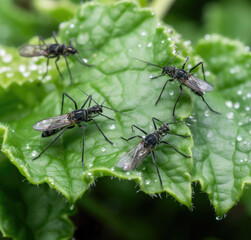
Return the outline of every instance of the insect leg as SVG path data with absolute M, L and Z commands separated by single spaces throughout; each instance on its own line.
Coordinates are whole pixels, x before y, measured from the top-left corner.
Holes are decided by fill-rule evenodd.
M 181 96 L 183 92 L 182 85 L 180 85 L 180 93 L 177 99 L 176 100 L 173 110 L 173 117 L 175 122 L 176 122 L 175 113 L 175 111 L 177 103 Z
M 167 80 L 163 87 L 161 92 L 156 102 L 155 103 L 156 106 L 159 101 L 162 95 L 163 91 L 164 91 L 166 86 L 169 81 L 173 81 L 175 79 L 171 79 Z
M 31 160 L 35 160 L 39 158 L 52 144 L 65 132 L 68 128 L 64 128 L 60 133 L 61 134 L 58 134 L 48 146 L 36 157 Z
M 46 44 L 43 37 L 41 36 L 39 36 L 39 45 L 41 46 L 42 45 L 46 45 Z M 42 43 L 42 44 L 41 45 L 41 43 Z
M 163 190 L 163 186 L 161 177 L 159 171 L 156 161 L 156 159 L 154 151 L 150 152 L 152 153 L 152 159 L 156 169 L 159 179 L 162 190 Z
M 157 130 L 157 127 L 155 121 L 157 121 L 163 124 L 165 124 L 165 123 L 161 121 L 154 117 L 152 117 L 152 119 L 155 130 Z
M 92 100 L 92 96 L 90 94 L 84 103 L 81 107 L 82 110 L 89 100 L 89 106 L 90 108 L 90 104 Z
M 55 63 L 57 70 L 58 71 L 61 78 L 64 79 L 63 76 L 60 71 L 57 63 L 60 58 L 59 55 L 55 61 Z
M 67 67 L 70 77 L 71 85 L 73 84 L 72 76 L 71 73 L 68 62 L 66 56 L 67 55 L 63 55 L 64 58 L 66 63 Z
M 46 70 L 44 76 L 43 74 L 43 79 L 44 79 L 48 72 L 49 60 L 51 58 L 47 57 Z
M 155 79 L 163 76 L 167 74 L 162 74 L 157 76 L 151 77 L 151 79 Z
M 116 120 L 105 115 L 101 113 L 97 114 L 107 118 L 108 119 L 113 121 L 117 121 Z
M 185 136 L 187 135 L 182 135 L 169 132 L 167 134 L 178 136 L 183 137 L 191 137 L 191 135 Z
M 142 132 L 147 135 L 147 131 L 146 133 L 144 130 L 133 124 L 131 127 L 131 128 L 134 133 L 134 128 L 133 130 L 134 127 L 141 131 Z
M 134 136 L 133 136 L 127 139 L 123 137 L 120 138 L 126 141 L 129 141 L 137 137 L 141 138 L 142 140 L 142 136 L 138 135 Z
M 170 146 L 177 152 L 184 156 L 184 157 L 191 158 L 191 156 L 186 155 L 181 152 L 178 150 L 177 151 L 177 147 L 176 149 L 172 144 L 169 144 L 171 143 L 164 141 L 159 142 L 162 143 L 166 144 Z
M 61 116 L 63 112 L 64 98 L 64 96 L 66 96 L 73 102 L 75 106 L 75 110 L 77 110 L 78 109 L 77 104 L 73 98 L 69 96 L 66 92 L 63 92 L 62 97 L 61 112 Z
M 79 125 L 79 128 L 80 126 L 83 130 L 82 145 L 82 167 L 84 167 L 84 147 L 85 133 L 85 129 L 83 125 Z
M 186 65 L 188 60 L 189 60 L 189 56 L 188 56 L 185 61 L 185 62 L 182 67 L 182 69 L 184 69 Z
M 100 128 L 97 123 L 94 119 L 90 119 L 93 120 L 98 129 L 104 137 L 109 143 L 113 145 L 113 144 L 105 135 Z
M 218 114 L 222 114 L 212 109 L 208 104 L 204 98 L 203 95 L 199 95 L 203 98 L 202 99 L 210 110 L 215 113 Z
M 200 65 L 201 65 L 204 79 L 206 81 L 205 73 L 204 68 L 203 62 L 199 62 L 198 64 L 193 67 L 189 70 L 189 73 L 193 70 Z
M 56 38 L 56 32 L 54 30 L 52 33 L 54 39 L 57 44 L 58 44 L 58 42 Z

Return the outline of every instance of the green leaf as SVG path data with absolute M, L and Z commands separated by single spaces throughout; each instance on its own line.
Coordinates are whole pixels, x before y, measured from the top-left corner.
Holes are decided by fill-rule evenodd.
M 208 103 L 223 114 L 219 116 L 206 111 L 204 117 L 196 119 L 192 119 L 191 124 L 192 132 L 196 147 L 193 150 L 194 161 L 193 176 L 193 180 L 201 183 L 203 190 L 209 194 L 209 197 L 216 210 L 217 215 L 221 217 L 239 200 L 246 183 L 250 183 L 251 155 L 251 108 L 250 104 L 251 94 L 251 84 L 250 80 L 251 76 L 251 54 L 240 42 L 227 39 L 217 35 L 207 35 L 206 38 L 199 41 L 196 52 L 204 58 L 207 65 L 206 69 L 211 73 L 209 78 L 215 78 L 215 82 L 216 90 L 211 94 L 206 95 Z M 195 101 L 195 112 L 199 114 L 204 108 L 203 102 Z
M 30 184 L 20 182 L 23 180 L 17 170 L 6 161 L 1 154 L 0 173 L 0 229 L 4 237 L 9 237 L 12 239 L 24 240 L 29 239 L 47 239 L 45 240 L 54 239 L 69 239 L 72 237 L 74 228 L 72 223 L 67 217 L 70 213 L 69 206 L 64 202 L 66 201 L 54 191 L 43 185 L 37 187 Z
M 177 84 L 169 84 L 168 89 L 163 96 L 159 104 L 155 107 L 154 103 L 157 99 L 166 79 L 151 80 L 148 76 L 160 74 L 160 70 L 133 59 L 134 56 L 164 66 L 176 53 L 176 46 L 179 50 L 183 45 L 178 36 L 173 30 L 157 25 L 158 20 L 151 11 L 139 8 L 134 4 L 126 1 L 109 6 L 93 3 L 83 5 L 73 20 L 66 24 L 61 33 L 63 41 L 67 42 L 70 38 L 75 38 L 79 45 L 79 49 L 95 49 L 91 51 L 80 51 L 83 56 L 88 59 L 88 63 L 96 65 L 93 67 L 85 67 L 76 62 L 71 61 L 70 68 L 73 76 L 74 86 L 69 86 L 69 75 L 62 59 L 61 72 L 64 68 L 65 79 L 61 80 L 58 75 L 47 82 L 43 83 L 46 94 L 41 102 L 38 90 L 30 93 L 38 101 L 27 103 L 26 107 L 28 112 L 25 116 L 20 116 L 17 121 L 13 120 L 1 125 L 0 130 L 3 134 L 2 150 L 17 167 L 22 174 L 32 183 L 37 184 L 45 182 L 65 195 L 72 204 L 84 193 L 97 177 L 106 176 L 113 176 L 136 181 L 144 192 L 150 194 L 161 193 L 161 189 L 156 170 L 150 156 L 146 158 L 139 168 L 127 174 L 115 166 L 118 160 L 137 144 L 139 140 L 126 143 L 120 139 L 120 136 L 129 137 L 133 135 L 130 128 L 133 123 L 150 132 L 154 131 L 151 120 L 153 116 L 165 122 L 172 121 L 172 109 L 176 100 Z M 85 166 L 81 167 L 82 137 L 82 130 L 78 128 L 67 130 L 63 136 L 38 160 L 32 162 L 32 158 L 41 152 L 54 138 L 42 139 L 39 132 L 33 131 L 32 126 L 35 122 L 60 114 L 61 99 L 63 91 L 67 92 L 81 107 L 86 97 L 77 87 L 92 95 L 97 102 L 101 103 L 106 96 L 112 91 L 111 95 L 107 101 L 107 106 L 125 113 L 132 118 L 105 109 L 104 114 L 116 119 L 116 123 L 100 116 L 96 120 L 105 134 L 115 145 L 111 146 L 100 133 L 93 122 L 83 123 L 86 128 L 85 139 Z M 192 166 L 192 159 L 183 157 L 172 149 L 166 146 L 159 145 L 156 150 L 156 156 L 165 191 L 187 206 L 191 207 L 191 182 L 190 173 Z M 190 155 L 193 142 L 191 138 L 182 138 L 174 136 L 164 138 L 185 154 Z M 189 96 L 185 90 L 184 96 L 177 106 L 176 115 L 177 119 L 186 119 L 191 113 L 191 102 Z M 190 131 L 183 122 L 172 126 L 172 132 L 189 136 Z M 65 114 L 75 107 L 70 100 L 66 98 Z M 174 60 L 174 64 L 180 65 L 185 61 L 181 55 Z M 21 92 L 25 91 L 26 83 L 19 87 Z M 50 82 L 56 84 L 52 89 L 48 87 Z M 34 85 L 41 82 L 34 77 Z M 12 85 L 9 85 L 8 91 L 12 92 Z M 58 81 L 67 87 L 62 88 Z M 55 73 L 55 66 L 51 74 Z

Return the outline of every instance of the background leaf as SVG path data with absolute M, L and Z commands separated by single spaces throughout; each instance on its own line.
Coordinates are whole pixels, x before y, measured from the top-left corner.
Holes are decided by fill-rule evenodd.
M 251 153 L 251 116 L 250 112 L 251 84 L 250 80 L 251 74 L 250 66 L 251 62 L 251 55 L 240 42 L 227 39 L 217 35 L 208 36 L 199 42 L 197 48 L 197 53 L 201 55 L 208 64 L 207 68 L 210 72 L 217 80 L 217 90 L 212 94 L 213 98 L 208 98 L 211 105 L 215 106 L 223 114 L 219 117 L 206 111 L 203 118 L 192 119 L 191 126 L 196 147 L 194 148 L 193 153 L 195 161 L 192 175 L 194 181 L 200 181 L 203 190 L 207 192 L 216 210 L 217 216 L 222 217 L 239 199 L 246 183 L 250 183 Z M 195 113 L 201 112 L 201 106 L 200 102 L 195 101 Z

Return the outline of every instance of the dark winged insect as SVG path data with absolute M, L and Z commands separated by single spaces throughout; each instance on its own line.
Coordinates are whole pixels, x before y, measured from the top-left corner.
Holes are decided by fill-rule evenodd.
M 128 139 L 121 137 L 123 140 L 128 141 L 133 139 L 137 137 L 141 138 L 141 142 L 137 145 L 130 151 L 123 156 L 118 162 L 116 165 L 117 167 L 121 168 L 125 171 L 130 171 L 136 169 L 141 163 L 146 156 L 151 153 L 153 162 L 155 166 L 157 172 L 161 187 L 163 190 L 163 186 L 162 181 L 156 161 L 154 149 L 155 149 L 157 145 L 161 143 L 166 144 L 173 148 L 174 150 L 180 154 L 185 157 L 189 158 L 192 156 L 188 156 L 182 153 L 170 143 L 166 141 L 163 141 L 162 138 L 168 134 L 173 135 L 175 135 L 181 137 L 190 137 L 190 135 L 188 136 L 181 135 L 173 133 L 170 132 L 169 124 L 172 124 L 180 122 L 181 121 L 179 121 L 172 123 L 165 123 L 153 117 L 152 119 L 155 130 L 154 132 L 149 134 L 139 127 L 135 125 L 132 125 L 132 130 L 134 133 L 134 128 L 136 128 L 145 134 L 145 136 L 136 135 L 129 138 Z M 162 125 L 158 128 L 157 128 L 155 120 L 161 123 Z
M 80 108 L 77 107 L 77 103 L 67 93 L 63 92 L 62 99 L 61 111 L 61 115 L 45 119 L 38 122 L 33 125 L 33 128 L 38 131 L 42 132 L 42 137 L 48 137 L 60 132 L 52 141 L 37 157 L 33 158 L 33 160 L 38 159 L 57 139 L 67 130 L 76 126 L 76 125 L 82 128 L 83 132 L 82 149 L 82 167 L 84 164 L 84 150 L 85 130 L 85 126 L 81 123 L 93 121 L 100 132 L 104 136 L 105 140 L 112 144 L 113 144 L 105 135 L 97 123 L 94 118 L 99 115 L 111 120 L 115 121 L 115 120 L 103 114 L 103 108 L 104 108 L 120 113 L 120 112 L 103 105 L 107 99 L 109 95 L 105 98 L 101 105 L 100 105 L 93 99 L 91 95 L 88 95 L 80 89 L 84 93 L 88 96 L 86 100 Z M 71 111 L 70 113 L 62 114 L 63 110 L 64 100 L 64 96 L 68 97 L 75 105 L 75 110 Z M 92 100 L 96 105 L 91 106 Z M 88 108 L 83 108 L 87 105 L 88 103 Z
M 72 42 L 73 39 L 69 40 L 69 46 L 66 46 L 66 44 L 59 44 L 56 38 L 56 34 L 57 33 L 53 32 L 53 37 L 56 43 L 52 44 L 46 44 L 44 40 L 40 35 L 39 40 L 39 45 L 25 45 L 20 48 L 19 51 L 20 56 L 27 57 L 43 56 L 47 58 L 46 72 L 45 73 L 43 77 L 43 78 L 47 75 L 48 71 L 49 60 L 52 58 L 56 58 L 55 63 L 58 73 L 63 80 L 63 76 L 60 71 L 57 63 L 60 58 L 60 55 L 64 57 L 69 74 L 71 83 L 72 85 L 72 77 L 67 58 L 70 54 L 72 56 L 81 64 L 89 67 L 94 65 L 91 65 L 87 64 L 81 59 L 83 59 L 77 49 L 73 47 Z
M 185 67 L 189 58 L 190 57 L 187 57 L 185 62 L 182 67 L 183 68 L 177 68 L 173 66 L 170 66 L 171 62 L 180 54 L 183 49 L 177 53 L 169 62 L 166 66 L 162 67 L 136 58 L 135 59 L 143 62 L 148 64 L 149 65 L 157 67 L 162 69 L 162 74 L 158 76 L 153 77 L 150 79 L 155 79 L 159 77 L 161 77 L 165 75 L 167 75 L 172 78 L 167 80 L 166 81 L 156 102 L 155 103 L 156 106 L 162 95 L 162 94 L 166 87 L 167 83 L 171 81 L 178 80 L 180 84 L 180 93 L 177 99 L 176 100 L 173 110 L 173 117 L 176 122 L 175 113 L 176 106 L 183 92 L 182 85 L 184 85 L 190 88 L 192 92 L 193 92 L 197 95 L 200 96 L 207 106 L 211 111 L 217 114 L 221 114 L 220 113 L 212 109 L 208 104 L 205 99 L 203 95 L 206 92 L 210 92 L 214 89 L 212 85 L 206 81 L 203 62 L 200 62 L 188 71 L 185 70 Z M 204 78 L 204 80 L 202 80 L 192 75 L 191 72 L 200 65 L 201 65 Z

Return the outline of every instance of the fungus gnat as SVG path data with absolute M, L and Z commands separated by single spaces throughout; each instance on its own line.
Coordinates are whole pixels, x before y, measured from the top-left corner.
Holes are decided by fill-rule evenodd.
M 74 57 L 80 64 L 90 67 L 94 65 L 91 65 L 87 64 L 81 59 L 83 59 L 77 49 L 72 46 L 72 40 L 73 39 L 69 40 L 69 46 L 66 46 L 66 44 L 59 44 L 56 38 L 56 34 L 57 33 L 53 32 L 53 37 L 56 43 L 52 44 L 46 44 L 44 40 L 40 35 L 39 40 L 39 45 L 25 45 L 20 48 L 19 51 L 20 56 L 27 57 L 43 56 L 47 58 L 46 71 L 43 77 L 43 78 L 47 75 L 48 71 L 49 59 L 52 58 L 56 58 L 55 63 L 58 73 L 63 80 L 63 76 L 60 71 L 57 63 L 60 58 L 60 56 L 63 56 L 65 60 L 68 71 L 70 77 L 71 85 L 72 83 L 72 77 L 67 58 L 70 55 Z
M 42 137 L 48 137 L 60 132 L 44 150 L 36 157 L 31 160 L 37 159 L 57 140 L 66 130 L 74 127 L 77 125 L 82 128 L 83 132 L 82 149 L 82 167 L 84 164 L 84 147 L 85 131 L 85 127 L 80 123 L 86 122 L 93 121 L 98 129 L 105 139 L 107 141 L 111 144 L 113 144 L 105 135 L 100 128 L 94 118 L 99 115 L 107 118 L 107 119 L 115 121 L 115 120 L 103 114 L 103 108 L 104 108 L 120 113 L 120 112 L 103 105 L 107 99 L 109 95 L 105 98 L 101 105 L 100 105 L 93 99 L 91 95 L 87 95 L 85 92 L 79 89 L 88 96 L 86 100 L 79 110 L 78 106 L 77 108 L 77 103 L 67 93 L 63 92 L 62 99 L 61 111 L 61 115 L 45 119 L 38 122 L 33 125 L 33 128 L 38 131 L 42 132 Z M 62 115 L 64 102 L 64 96 L 68 97 L 75 105 L 75 110 L 68 113 Z M 92 100 L 96 105 L 91 106 Z M 84 108 L 88 102 L 88 108 Z
M 181 96 L 183 92 L 182 85 L 184 85 L 190 88 L 192 92 L 193 92 L 197 95 L 200 96 L 205 103 L 208 108 L 213 112 L 217 114 L 221 114 L 220 113 L 212 109 L 208 104 L 202 95 L 206 92 L 210 92 L 214 89 L 212 85 L 206 81 L 206 79 L 204 69 L 203 62 L 200 62 L 188 71 L 184 69 L 189 58 L 190 57 L 187 57 L 185 62 L 182 67 L 183 68 L 177 68 L 173 66 L 170 66 L 171 62 L 180 54 L 183 49 L 175 55 L 168 63 L 167 65 L 163 67 L 141 60 L 137 58 L 133 58 L 135 59 L 148 64 L 149 65 L 157 67 L 162 69 L 162 74 L 158 76 L 153 77 L 150 79 L 153 79 L 167 75 L 172 78 L 167 80 L 166 81 L 156 102 L 155 105 L 157 105 L 168 82 L 173 81 L 176 79 L 180 82 L 180 93 L 177 99 L 176 100 L 173 110 L 173 117 L 176 122 L 175 113 L 175 111 L 177 103 Z M 204 80 L 202 80 L 189 73 L 199 66 L 200 65 L 201 65 L 204 78 Z
M 141 163 L 146 156 L 151 153 L 152 155 L 152 159 L 156 169 L 162 190 L 163 186 L 162 181 L 156 161 L 155 154 L 154 150 L 157 145 L 161 143 L 166 144 L 173 148 L 174 150 L 180 154 L 185 157 L 189 158 L 192 156 L 188 156 L 182 153 L 173 146 L 173 145 L 166 141 L 162 141 L 162 138 L 168 134 L 183 137 L 190 137 L 190 134 L 189 136 L 185 136 L 173 133 L 170 132 L 169 124 L 173 124 L 178 122 L 170 123 L 165 123 L 153 117 L 152 119 L 155 130 L 153 133 L 149 134 L 142 129 L 135 125 L 132 125 L 132 130 L 133 132 L 135 127 L 136 128 L 145 134 L 145 136 L 136 135 L 129 138 L 128 139 L 121 137 L 123 140 L 128 141 L 137 137 L 142 139 L 140 143 L 133 148 L 132 150 L 127 153 L 120 159 L 116 165 L 117 167 L 121 168 L 125 171 L 130 171 L 136 169 Z M 158 128 L 157 127 L 155 121 L 159 121 L 162 125 Z

